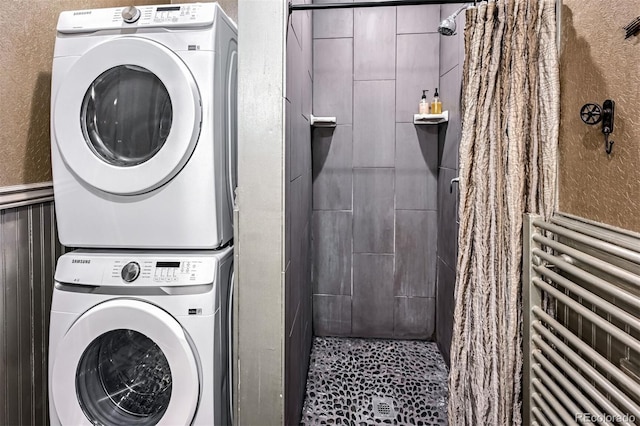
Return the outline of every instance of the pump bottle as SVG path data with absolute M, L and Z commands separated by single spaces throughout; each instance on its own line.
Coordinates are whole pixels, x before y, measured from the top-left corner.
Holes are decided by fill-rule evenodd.
M 419 104 L 419 114 L 429 114 L 430 109 L 430 105 L 427 99 L 426 92 L 428 92 L 428 90 L 423 90 L 423 94 Z
M 438 88 L 436 88 L 435 91 L 434 97 L 431 104 L 431 113 L 434 114 L 441 114 L 442 112 L 442 104 L 439 97 Z

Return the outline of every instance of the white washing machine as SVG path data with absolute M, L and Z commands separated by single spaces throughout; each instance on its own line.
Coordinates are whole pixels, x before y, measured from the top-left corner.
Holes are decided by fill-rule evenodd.
M 236 182 L 237 120 L 237 28 L 216 3 L 191 4 L 113 8 L 62 12 L 58 21 L 52 73 L 51 135 L 53 177 L 59 237 L 62 244 L 72 247 L 183 249 L 219 248 L 232 239 L 232 214 Z
M 51 425 L 230 425 L 230 372 L 229 365 L 232 265 L 232 248 L 227 248 L 219 251 L 165 252 L 148 253 L 129 251 L 117 253 L 79 250 L 65 254 L 58 260 L 51 312 L 49 350 L 49 398 Z

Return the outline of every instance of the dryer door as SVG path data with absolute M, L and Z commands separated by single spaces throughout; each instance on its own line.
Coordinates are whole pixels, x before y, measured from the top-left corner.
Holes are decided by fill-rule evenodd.
M 115 299 L 97 305 L 82 315 L 72 326 L 57 347 L 51 385 L 53 402 L 61 423 L 65 425 L 115 424 L 138 425 L 186 425 L 191 423 L 196 411 L 200 392 L 200 381 L 194 351 L 182 327 L 172 316 L 155 306 L 142 301 L 127 299 Z
M 52 115 L 53 138 L 67 166 L 79 177 L 93 187 L 106 192 L 122 195 L 133 195 L 150 191 L 164 184 L 176 175 L 188 160 L 198 140 L 202 116 L 200 95 L 195 81 L 187 66 L 176 54 L 157 42 L 137 37 L 121 37 L 97 45 L 77 60 L 66 75 L 54 99 Z

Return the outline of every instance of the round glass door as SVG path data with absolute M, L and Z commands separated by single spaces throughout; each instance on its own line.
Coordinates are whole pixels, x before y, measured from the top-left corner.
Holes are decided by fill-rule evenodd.
M 160 348 L 150 339 L 137 331 L 126 329 L 119 329 L 105 333 L 91 342 L 81 357 L 76 374 L 76 383 L 77 397 L 83 412 L 93 424 L 101 424 L 154 425 L 163 417 L 171 398 L 172 384 L 171 370 L 166 357 Z
M 51 405 L 62 425 L 121 425 L 144 426 L 150 425 L 167 426 L 191 424 L 199 402 L 201 385 L 195 350 L 186 332 L 175 318 L 162 309 L 144 301 L 129 299 L 113 299 L 98 304 L 87 311 L 74 322 L 50 353 L 52 361 L 51 378 Z
M 52 147 L 73 174 L 92 187 L 108 193 L 120 195 L 138 195 L 152 191 L 173 179 L 190 159 L 199 138 L 202 119 L 202 104 L 198 87 L 190 70 L 181 57 L 161 44 L 141 37 L 125 37 L 108 40 L 97 45 L 78 58 L 56 58 L 54 65 L 52 112 Z
M 165 86 L 157 76 L 144 67 L 132 65 L 121 65 L 110 69 L 101 74 L 89 87 L 84 97 L 81 112 L 81 124 L 85 140 L 92 151 L 108 164 L 125 167 L 138 165 L 150 159 L 159 151 L 166 141 L 170 131 L 173 113 L 171 99 Z

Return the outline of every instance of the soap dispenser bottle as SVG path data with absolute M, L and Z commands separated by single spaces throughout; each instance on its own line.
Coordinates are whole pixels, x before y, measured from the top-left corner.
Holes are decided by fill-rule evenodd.
M 423 90 L 423 94 L 419 104 L 419 114 L 423 115 L 424 114 L 429 114 L 430 106 L 430 105 L 427 99 L 426 92 L 428 92 L 428 90 Z
M 434 97 L 432 101 L 431 108 L 431 113 L 434 114 L 442 114 L 442 104 L 439 98 L 438 88 L 436 88 L 435 91 Z

